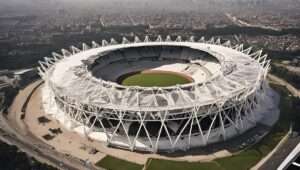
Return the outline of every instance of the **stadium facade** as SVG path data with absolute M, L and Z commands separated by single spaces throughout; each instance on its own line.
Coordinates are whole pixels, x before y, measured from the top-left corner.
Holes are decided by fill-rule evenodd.
M 154 152 L 184 150 L 226 140 L 238 135 L 255 126 L 264 116 L 272 102 L 272 96 L 269 92 L 269 88 L 266 78 L 270 64 L 266 55 L 262 55 L 262 50 L 253 52 L 252 47 L 244 49 L 242 45 L 231 46 L 230 41 L 223 42 L 219 39 L 211 39 L 207 41 L 203 38 L 196 42 L 192 36 L 189 40 L 183 41 L 180 36 L 173 41 L 169 36 L 164 40 L 159 36 L 153 42 L 147 36 L 141 41 L 137 36 L 132 43 L 123 37 L 122 43 L 118 43 L 113 39 L 109 42 L 103 40 L 101 45 L 92 41 L 92 48 L 83 43 L 82 50 L 72 46 L 70 51 L 63 49 L 62 54 L 54 53 L 52 58 L 45 57 L 45 61 L 40 61 L 39 73 L 45 82 L 42 93 L 43 106 L 46 112 L 56 118 L 67 128 L 75 131 L 89 138 L 104 142 L 108 145 L 133 150 Z M 186 84 L 163 87 L 124 86 L 117 82 L 118 78 L 122 75 L 143 70 L 167 71 L 184 75 L 190 77 L 193 81 Z

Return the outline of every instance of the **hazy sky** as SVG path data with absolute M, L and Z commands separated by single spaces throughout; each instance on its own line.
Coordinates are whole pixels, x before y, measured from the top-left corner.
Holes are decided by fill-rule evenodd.
M 10 11 L 31 12 L 41 12 L 54 11 L 58 9 L 65 9 L 74 11 L 87 10 L 107 10 L 112 9 L 117 11 L 120 10 L 151 10 L 155 9 L 160 10 L 192 10 L 199 7 L 199 2 L 200 1 L 206 2 L 206 0 L 148 0 L 0 0 L 0 12 L 6 11 Z M 197 1 L 198 5 L 194 5 Z
M 242 4 L 242 6 L 247 6 L 247 3 L 252 4 L 259 2 L 264 2 L 268 4 L 265 6 L 270 6 L 277 3 L 279 7 L 283 5 L 289 4 L 285 2 L 300 2 L 300 0 L 0 0 L 0 12 L 2 16 L 4 12 L 35 13 L 41 13 L 54 12 L 60 9 L 65 9 L 71 12 L 94 11 L 104 11 L 108 10 L 121 11 L 131 11 L 135 10 L 144 11 L 163 10 L 170 11 L 182 11 L 195 10 L 208 11 L 213 8 L 211 11 L 218 11 L 218 9 L 229 8 L 239 8 L 239 6 L 235 6 L 235 4 Z

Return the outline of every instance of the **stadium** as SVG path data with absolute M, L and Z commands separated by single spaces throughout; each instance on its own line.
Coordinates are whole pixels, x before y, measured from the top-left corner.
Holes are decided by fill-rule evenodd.
M 243 45 L 231 45 L 230 41 L 223 41 L 213 38 L 209 40 L 202 38 L 196 41 L 194 37 L 184 41 L 179 35 L 174 41 L 169 35 L 164 40 L 160 35 L 153 41 L 147 35 L 143 41 L 136 36 L 132 42 L 124 38 L 120 44 L 112 38 L 110 42 L 103 40 L 101 46 L 93 41 L 91 47 L 85 44 L 79 49 L 72 46 L 70 51 L 63 49 L 62 54 L 54 53 L 52 58 L 45 57 L 45 61 L 40 61 L 39 73 L 45 82 L 42 91 L 43 109 L 50 115 L 61 122 L 63 126 L 88 138 L 106 143 L 109 146 L 127 149 L 133 151 L 160 152 L 171 152 L 179 150 L 185 150 L 227 140 L 242 133 L 255 126 L 268 112 L 268 106 L 272 104 L 272 99 L 266 77 L 271 61 L 260 51 L 254 52 L 251 47 L 244 49 Z

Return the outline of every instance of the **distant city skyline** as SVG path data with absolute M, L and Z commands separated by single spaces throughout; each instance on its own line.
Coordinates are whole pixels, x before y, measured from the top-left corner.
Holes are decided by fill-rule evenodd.
M 188 0 L 184 1 L 180 0 L 150 0 L 152 1 L 144 0 L 84 0 L 47 0 L 43 1 L 39 0 L 16 0 L 6 1 L 0 1 L 0 16 L 6 13 L 24 14 L 38 13 L 42 14 L 45 13 L 54 12 L 61 9 L 65 9 L 69 12 L 80 12 L 84 11 L 84 13 L 91 12 L 97 13 L 106 12 L 122 12 L 126 11 L 128 12 L 137 11 L 141 12 L 154 11 L 161 11 L 165 12 L 170 11 L 195 11 L 212 12 L 216 12 L 224 10 L 239 10 L 242 6 L 249 7 L 266 8 L 270 8 L 274 6 L 278 8 L 294 8 L 300 5 L 300 0 L 285 0 L 284 2 L 280 0 L 208 0 L 210 1 L 202 0 L 197 1 L 195 0 Z

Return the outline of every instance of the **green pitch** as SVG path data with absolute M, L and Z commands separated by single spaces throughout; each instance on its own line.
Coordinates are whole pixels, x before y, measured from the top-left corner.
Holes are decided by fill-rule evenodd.
M 163 87 L 170 86 L 178 84 L 183 84 L 190 83 L 191 81 L 185 77 L 176 74 L 168 73 L 163 73 L 158 72 L 150 73 L 143 73 L 139 72 L 141 73 L 137 73 L 124 78 L 121 83 L 122 85 L 131 86 L 132 86 L 153 87 L 151 86 Z

